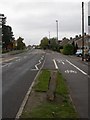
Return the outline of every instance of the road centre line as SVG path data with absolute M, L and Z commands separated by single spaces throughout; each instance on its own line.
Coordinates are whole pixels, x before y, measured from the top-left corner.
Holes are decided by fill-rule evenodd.
M 69 61 L 66 59 L 67 62 L 78 70 L 85 75 L 89 75 L 86 73 L 82 70 Z
M 41 59 L 42 61 L 44 56 L 43 55 L 39 61 L 40 62 L 36 64 L 35 67 L 37 69 L 30 69 L 33 70 L 39 70 L 39 68 L 37 66 L 41 64 Z
M 54 58 L 53 61 L 56 69 L 58 69 L 57 63 L 56 62 Z

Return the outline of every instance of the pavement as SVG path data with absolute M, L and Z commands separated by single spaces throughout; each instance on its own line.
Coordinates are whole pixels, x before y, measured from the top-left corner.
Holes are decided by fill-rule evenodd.
M 47 50 L 43 51 L 44 50 L 31 50 L 33 51 L 28 51 L 28 52 L 17 55 L 12 56 L 10 59 L 6 58 L 6 61 L 3 61 L 2 66 L 2 108 L 3 118 L 15 118 L 16 115 L 23 101 L 28 90 L 32 84 L 32 83 L 41 67 L 44 61 L 46 61 L 45 62 L 42 69 L 58 69 L 63 75 L 66 80 L 67 84 L 69 88 L 71 97 L 76 109 L 79 114 L 79 117 L 82 118 L 88 118 L 88 79 L 90 78 L 89 73 L 88 66 L 90 66 L 86 63 L 81 61 L 80 58 L 73 56 L 66 56 L 59 53 Z

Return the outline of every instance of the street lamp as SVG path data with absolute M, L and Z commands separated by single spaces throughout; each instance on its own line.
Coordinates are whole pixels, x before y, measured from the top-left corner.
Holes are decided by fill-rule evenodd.
M 82 2 L 82 61 L 84 61 L 84 2 Z
M 56 24 L 57 32 L 57 38 L 56 42 L 58 43 L 58 20 L 56 20 Z

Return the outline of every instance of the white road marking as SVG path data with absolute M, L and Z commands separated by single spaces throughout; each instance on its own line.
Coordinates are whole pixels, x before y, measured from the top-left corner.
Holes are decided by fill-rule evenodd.
M 30 69 L 33 71 L 39 70 L 38 65 L 42 64 L 41 63 L 41 59 L 42 61 L 44 56 L 43 55 L 39 61 L 40 62 L 35 65 L 35 69 Z
M 1 67 L 5 67 L 9 65 L 7 64 L 6 64 Z
M 15 57 L 13 58 L 2 61 L 3 62 L 8 62 L 17 58 L 19 57 Z
M 75 73 L 76 75 L 77 71 L 71 70 L 70 70 L 66 70 L 65 73 Z
M 56 69 L 58 69 L 57 63 L 56 62 L 54 58 L 53 61 Z
M 21 59 L 20 59 L 15 60 L 20 62 Z
M 65 64 L 63 61 L 62 64 Z
M 59 63 L 62 63 L 64 65 L 65 64 L 64 61 L 65 60 L 61 60 L 57 59 L 58 64 Z
M 67 62 L 78 70 L 85 75 L 89 75 L 88 74 L 76 66 L 72 63 L 70 61 L 66 60 Z
M 44 58 L 44 61 L 40 69 L 34 79 L 34 80 L 31 85 L 27 92 L 21 105 L 16 115 L 15 120 L 20 118 L 20 117 L 22 114 L 24 108 L 29 97 L 33 87 L 37 78 L 40 73 L 40 72 L 43 67 L 45 63 L 46 58 L 45 60 Z
M 12 62 L 4 65 L 1 66 L 4 67 L 9 66 L 13 64 Z

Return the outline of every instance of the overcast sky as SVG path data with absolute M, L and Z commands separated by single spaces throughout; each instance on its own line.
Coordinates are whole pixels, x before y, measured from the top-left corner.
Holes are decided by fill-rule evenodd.
M 41 39 L 46 36 L 48 37 L 50 31 L 50 37 L 56 37 L 56 20 L 58 20 L 59 26 L 59 39 L 61 39 L 64 37 L 73 37 L 77 34 L 80 34 L 81 32 L 81 1 L 75 2 L 61 2 L 58 0 L 19 0 L 0 0 L 0 13 L 3 13 L 7 18 L 7 25 L 9 25 L 12 27 L 13 33 L 16 39 L 20 36 L 24 38 L 24 43 L 25 41 L 26 45 L 31 44 L 39 44 Z M 85 31 L 88 32 L 87 25 L 87 18 L 88 14 L 87 1 L 85 4 Z

